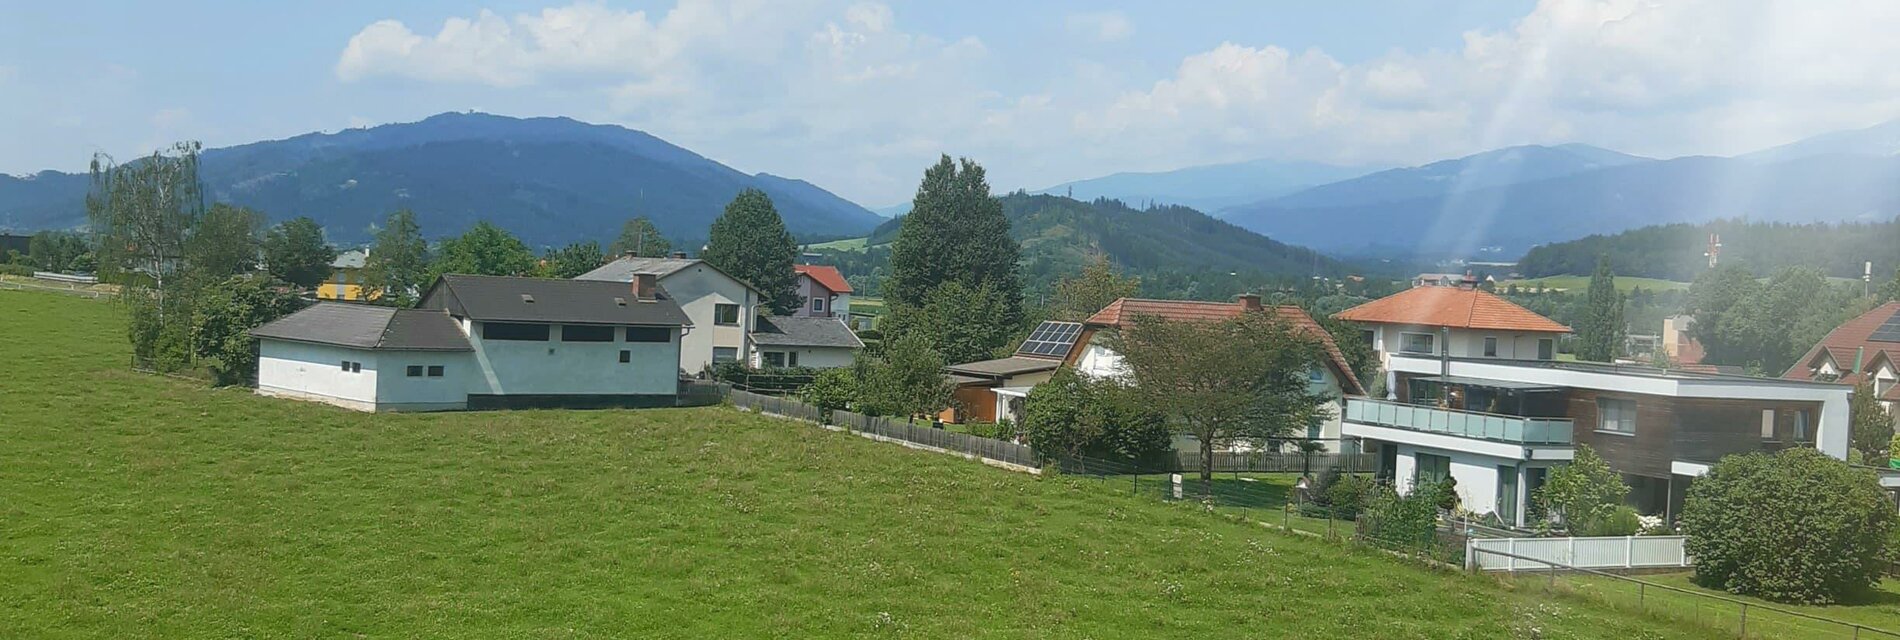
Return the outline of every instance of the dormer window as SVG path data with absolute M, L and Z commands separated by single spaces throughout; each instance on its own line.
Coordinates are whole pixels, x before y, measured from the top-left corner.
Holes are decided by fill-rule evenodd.
M 528 294 L 521 294 L 520 297 L 523 303 L 533 304 L 535 300 L 532 295 Z

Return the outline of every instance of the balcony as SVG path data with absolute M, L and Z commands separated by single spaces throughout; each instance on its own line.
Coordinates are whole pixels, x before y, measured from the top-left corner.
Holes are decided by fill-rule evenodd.
M 1572 444 L 1572 420 L 1565 418 L 1534 418 L 1445 409 L 1380 400 L 1347 398 L 1343 418 L 1345 422 L 1459 437 L 1523 445 L 1568 446 Z

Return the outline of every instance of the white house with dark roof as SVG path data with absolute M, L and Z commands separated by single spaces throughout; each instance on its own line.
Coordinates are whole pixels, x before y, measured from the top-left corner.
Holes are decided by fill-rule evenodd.
M 260 343 L 258 393 L 314 400 L 365 411 L 409 411 L 527 407 L 672 406 L 677 396 L 681 335 L 692 323 L 651 275 L 629 283 L 447 274 L 436 281 L 413 310 L 331 303 L 319 304 L 251 331 Z
M 743 361 L 755 351 L 750 334 L 756 331 L 761 295 L 756 288 L 699 259 L 685 258 L 682 253 L 668 258 L 622 257 L 580 276 L 576 280 L 629 283 L 642 274 L 657 277 L 657 283 L 669 293 L 690 320 L 692 328 L 682 339 L 678 369 L 689 375 L 698 374 L 716 362 Z
M 755 348 L 749 364 L 754 367 L 792 367 L 833 368 L 850 366 L 857 351 L 865 345 L 839 317 L 766 316 L 758 319 L 758 326 L 751 336 Z

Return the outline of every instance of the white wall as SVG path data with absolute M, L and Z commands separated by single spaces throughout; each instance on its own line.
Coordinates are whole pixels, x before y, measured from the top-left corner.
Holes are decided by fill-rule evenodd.
M 816 368 L 837 368 L 851 366 L 856 349 L 841 347 L 800 347 L 760 346 L 752 359 L 752 366 L 763 367 L 763 355 L 768 352 L 783 353 L 797 352 L 797 366 Z
M 377 377 L 378 410 L 413 411 L 466 409 L 467 396 L 475 380 L 482 378 L 475 357 L 471 352 L 381 351 L 377 353 L 383 372 Z M 427 377 L 428 366 L 440 366 L 444 369 L 442 377 Z M 423 376 L 408 377 L 408 366 L 423 366 Z
M 481 322 L 474 322 L 470 338 L 478 365 L 476 377 L 470 381 L 469 393 L 494 395 L 581 394 L 677 394 L 680 339 L 675 329 L 672 341 L 664 343 L 625 343 L 624 329 L 617 327 L 612 342 L 561 342 L 561 326 L 552 327 L 548 341 L 514 341 L 481 339 Z M 618 354 L 623 349 L 631 351 L 631 363 L 619 363 Z
M 756 294 L 743 284 L 700 262 L 662 278 L 660 283 L 681 307 L 693 324 L 682 341 L 677 367 L 687 375 L 696 375 L 712 363 L 714 347 L 733 347 L 742 361 L 751 350 L 749 334 L 754 329 L 758 312 Z M 714 320 L 717 304 L 740 304 L 739 325 L 717 325 Z
M 376 351 L 270 339 L 259 339 L 258 393 L 262 395 L 281 396 L 318 401 L 358 410 L 371 411 L 376 410 L 379 370 Z M 344 360 L 361 362 L 361 372 L 343 372 L 340 366 Z
M 1126 374 L 1126 370 L 1120 355 L 1099 342 L 1100 337 L 1091 337 L 1090 341 L 1081 347 L 1083 351 L 1076 361 L 1076 368 L 1079 373 L 1096 378 L 1117 378 Z M 1101 336 L 1099 331 L 1092 336 Z
M 1498 466 L 1516 466 L 1518 461 L 1462 452 L 1424 448 L 1411 445 L 1388 443 L 1384 446 L 1396 446 L 1397 450 L 1394 484 L 1399 493 L 1409 493 L 1412 489 L 1417 466 L 1415 455 L 1421 452 L 1450 458 L 1450 473 L 1456 480 L 1456 489 L 1459 495 L 1461 508 L 1476 514 L 1494 513 L 1497 509 Z M 1524 491 L 1523 482 L 1519 479 L 1519 495 Z
M 1438 327 L 1408 325 L 1370 324 L 1374 331 L 1373 349 L 1382 354 L 1397 354 L 1402 346 L 1402 333 L 1433 334 L 1435 351 L 1430 354 L 1407 354 L 1439 356 L 1439 351 L 1448 348 L 1450 356 L 1479 358 L 1488 357 L 1484 353 L 1484 339 L 1490 336 L 1498 340 L 1496 359 L 1538 360 L 1538 341 L 1546 339 L 1552 340 L 1552 352 L 1554 358 L 1556 334 L 1450 329 L 1448 340 Z

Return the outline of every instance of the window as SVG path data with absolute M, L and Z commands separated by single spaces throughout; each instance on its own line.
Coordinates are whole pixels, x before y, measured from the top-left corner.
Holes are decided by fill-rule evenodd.
M 1794 412 L 1794 422 L 1793 439 L 1798 442 L 1805 442 L 1808 440 L 1809 410 L 1798 410 Z
M 811 300 L 811 311 L 815 313 L 822 313 L 825 309 L 825 299 L 817 297 L 813 297 Z
M 424 374 L 424 367 L 420 365 L 410 365 L 406 367 L 406 375 L 409 377 L 422 377 Z
M 1323 424 L 1321 419 L 1317 416 L 1310 419 L 1307 426 L 1306 437 L 1310 440 L 1317 440 L 1321 438 L 1323 433 Z
M 1375 330 L 1371 329 L 1361 329 L 1361 336 L 1365 344 L 1369 348 L 1376 348 L 1377 344 L 1376 338 L 1377 334 Z
M 1498 357 L 1498 338 L 1488 336 L 1483 339 L 1483 355 L 1486 357 Z
M 1423 484 L 1440 482 L 1449 477 L 1449 457 L 1440 455 L 1416 453 L 1414 455 L 1416 465 L 1414 479 L 1417 484 Z
M 1627 434 L 1634 434 L 1636 427 L 1636 403 L 1630 400 L 1606 398 L 1598 398 L 1597 403 L 1599 418 L 1598 431 Z
M 765 367 L 781 368 L 786 366 L 785 352 L 765 352 L 761 355 Z
M 1307 375 L 1309 382 L 1317 383 L 1321 383 L 1325 381 L 1325 376 L 1323 370 L 1317 367 L 1308 369 Z
M 602 325 L 563 325 L 561 333 L 563 342 L 613 342 L 615 335 L 615 327 Z
M 550 325 L 542 324 L 532 324 L 488 322 L 482 324 L 482 338 L 486 340 L 527 341 L 548 341 L 550 334 Z
M 1761 411 L 1761 438 L 1765 440 L 1770 440 L 1775 438 L 1775 430 L 1774 426 L 1775 416 L 1775 411 L 1772 409 L 1765 409 Z
M 735 347 L 714 347 L 713 352 L 713 358 L 714 362 L 732 362 L 738 360 L 738 349 Z
M 444 366 L 440 365 L 433 365 L 428 366 L 427 373 L 428 377 L 443 377 L 444 373 Z
M 1431 354 L 1435 352 L 1435 336 L 1431 334 L 1417 333 L 1401 333 L 1401 351 L 1407 353 Z
M 793 367 L 799 366 L 798 363 L 797 351 L 787 352 L 787 365 Z
M 349 361 L 345 360 L 340 362 L 340 371 L 348 373 L 361 373 L 361 363 L 356 361 Z
M 1518 493 L 1518 473 L 1516 467 L 1500 465 L 1496 467 L 1498 475 L 1496 500 L 1497 508 L 1496 513 L 1506 525 L 1515 525 L 1517 521 Z
M 737 325 L 740 323 L 739 314 L 740 310 L 739 305 L 719 303 L 715 305 L 715 314 L 714 323 L 720 325 Z
M 1537 356 L 1539 360 L 1552 360 L 1554 357 L 1554 340 L 1549 338 L 1539 339 L 1538 346 Z
M 626 327 L 625 332 L 625 340 L 630 343 L 664 343 L 671 342 L 672 330 L 667 327 Z
M 340 367 L 341 371 L 345 372 L 349 372 L 351 363 L 350 361 L 345 360 L 340 362 Z
M 631 350 L 619 350 L 619 363 L 630 363 L 631 359 Z

